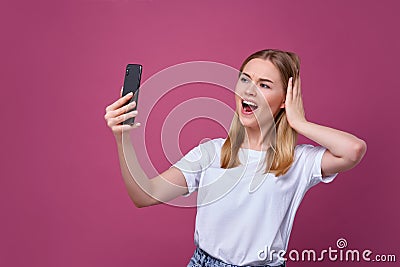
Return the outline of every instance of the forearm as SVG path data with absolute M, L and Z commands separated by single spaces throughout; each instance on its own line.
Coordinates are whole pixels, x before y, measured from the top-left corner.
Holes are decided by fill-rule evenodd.
M 314 141 L 322 146 L 326 147 L 334 156 L 341 158 L 350 160 L 355 162 L 362 158 L 363 154 L 365 153 L 366 145 L 364 141 L 349 133 L 307 121 L 297 123 L 294 128 L 298 133 Z
M 138 161 L 132 144 L 129 136 L 124 138 L 116 138 L 117 145 L 118 149 L 118 153 L 120 164 L 122 176 L 126 186 L 129 195 L 132 200 L 137 207 L 143 207 L 148 206 L 152 199 L 146 192 L 151 193 L 151 188 L 150 181 L 146 174 L 145 174 Z

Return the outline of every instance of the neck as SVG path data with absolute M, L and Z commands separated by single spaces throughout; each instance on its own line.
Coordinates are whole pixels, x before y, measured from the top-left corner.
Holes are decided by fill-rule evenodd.
M 275 133 L 273 128 L 271 127 L 264 127 L 262 131 L 261 131 L 259 127 L 245 127 L 245 132 L 246 132 L 244 140 L 242 147 L 245 148 L 256 150 L 267 150 L 268 146 L 269 148 L 272 141 L 273 143 L 275 138 Z

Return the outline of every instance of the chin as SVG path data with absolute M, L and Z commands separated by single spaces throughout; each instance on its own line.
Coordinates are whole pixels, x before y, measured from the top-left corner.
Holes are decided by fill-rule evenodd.
M 240 114 L 238 114 L 239 120 L 244 127 L 249 128 L 259 127 L 258 122 L 255 116 L 250 117 L 245 117 Z
M 240 122 L 244 127 L 249 128 L 256 128 L 260 129 L 262 127 L 270 127 L 272 126 L 270 125 L 275 123 L 275 121 L 272 117 L 271 118 L 272 114 L 269 116 L 262 115 L 257 113 L 258 114 L 253 114 L 252 116 L 248 116 L 237 113 Z M 260 119 L 258 120 L 257 121 L 257 116 Z

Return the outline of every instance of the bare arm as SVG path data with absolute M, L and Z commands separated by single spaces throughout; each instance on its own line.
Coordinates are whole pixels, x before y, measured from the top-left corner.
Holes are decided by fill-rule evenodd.
M 106 113 L 104 117 L 112 131 L 116 140 L 122 176 L 126 186 L 129 195 L 136 207 L 144 207 L 166 202 L 188 192 L 186 181 L 181 171 L 174 167 L 167 170 L 153 179 L 149 179 L 139 164 L 135 151 L 129 136 L 129 131 L 140 126 L 140 123 L 137 123 L 132 126 L 128 125 L 120 125 L 120 123 L 131 117 L 135 117 L 138 111 L 134 111 L 124 114 L 128 110 L 133 108 L 137 104 L 133 102 L 128 106 L 123 106 L 133 95 L 127 95 L 122 97 L 106 108 Z

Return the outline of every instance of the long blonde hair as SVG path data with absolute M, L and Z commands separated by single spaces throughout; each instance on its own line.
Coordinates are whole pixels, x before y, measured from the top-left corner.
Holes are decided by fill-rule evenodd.
M 285 109 L 283 107 L 275 117 L 276 140 L 276 144 L 269 147 L 266 154 L 266 164 L 265 173 L 269 172 L 273 173 L 277 176 L 283 175 L 288 171 L 294 160 L 294 151 L 297 141 L 297 133 L 289 124 L 287 120 Z M 284 90 L 286 96 L 286 92 L 289 78 L 293 76 L 293 81 L 297 80 L 299 76 L 300 64 L 300 59 L 295 53 L 272 49 L 267 49 L 256 52 L 249 56 L 242 64 L 239 75 L 250 60 L 257 58 L 268 60 L 279 70 Z M 239 149 L 244 141 L 245 133 L 244 125 L 242 125 L 236 112 L 235 113 L 228 135 L 221 149 L 221 168 L 232 168 L 241 164 L 238 155 Z

